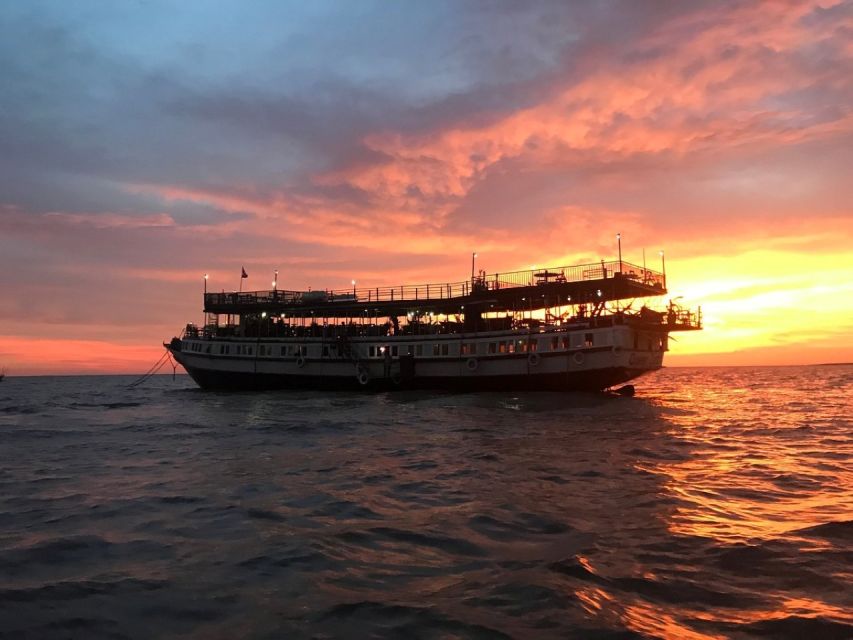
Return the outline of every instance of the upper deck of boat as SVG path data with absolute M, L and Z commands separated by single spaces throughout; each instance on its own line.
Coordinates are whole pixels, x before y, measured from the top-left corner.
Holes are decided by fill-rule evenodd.
M 218 314 L 283 314 L 299 316 L 312 314 L 325 317 L 351 317 L 366 312 L 387 315 L 404 315 L 412 311 L 445 314 L 449 313 L 480 312 L 538 309 L 570 304 L 594 304 L 609 301 L 662 295 L 666 293 L 665 274 L 623 261 L 601 262 L 597 263 L 480 275 L 468 281 L 334 290 L 293 291 L 277 289 L 265 291 L 206 293 L 204 297 L 204 312 Z

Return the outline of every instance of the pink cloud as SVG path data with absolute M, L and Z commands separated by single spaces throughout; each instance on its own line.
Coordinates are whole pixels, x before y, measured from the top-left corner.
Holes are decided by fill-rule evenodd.
M 145 215 L 126 215 L 111 213 L 84 214 L 78 213 L 50 212 L 43 215 L 52 221 L 89 226 L 100 228 L 123 228 L 170 227 L 175 226 L 175 221 L 169 214 L 164 213 Z

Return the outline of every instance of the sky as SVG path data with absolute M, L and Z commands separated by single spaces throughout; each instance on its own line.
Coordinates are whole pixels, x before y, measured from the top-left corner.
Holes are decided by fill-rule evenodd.
M 159 357 L 166 342 L 189 321 L 200 322 L 204 273 L 211 291 L 237 289 L 241 266 L 247 270 L 246 290 L 268 290 L 277 268 L 280 289 L 333 288 L 467 279 L 473 250 L 488 273 L 615 259 L 617 233 L 621 233 L 623 259 L 656 267 L 664 249 L 670 297 L 703 310 L 705 331 L 675 336 L 667 365 L 772 365 L 853 361 L 853 2 L 617 2 L 434 1 L 430 2 L 54 1 L 27 0 L 0 4 L 0 367 L 15 375 L 145 372 Z

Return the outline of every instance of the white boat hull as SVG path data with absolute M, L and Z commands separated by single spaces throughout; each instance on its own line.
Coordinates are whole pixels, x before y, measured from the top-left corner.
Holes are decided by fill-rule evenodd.
M 667 341 L 666 330 L 644 331 L 624 325 L 596 328 L 586 326 L 553 328 L 536 332 L 521 330 L 475 334 L 363 337 L 350 339 L 344 349 L 336 339 L 310 338 L 193 338 L 174 341 L 168 346 L 174 357 L 202 388 L 220 389 L 325 388 L 376 390 L 402 388 L 425 388 L 461 390 L 603 390 L 661 368 Z

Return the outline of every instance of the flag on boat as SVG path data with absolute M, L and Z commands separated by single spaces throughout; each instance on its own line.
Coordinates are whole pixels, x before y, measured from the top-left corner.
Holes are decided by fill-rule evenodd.
M 248 276 L 248 275 L 245 270 L 244 267 L 241 267 L 241 278 L 247 278 Z

